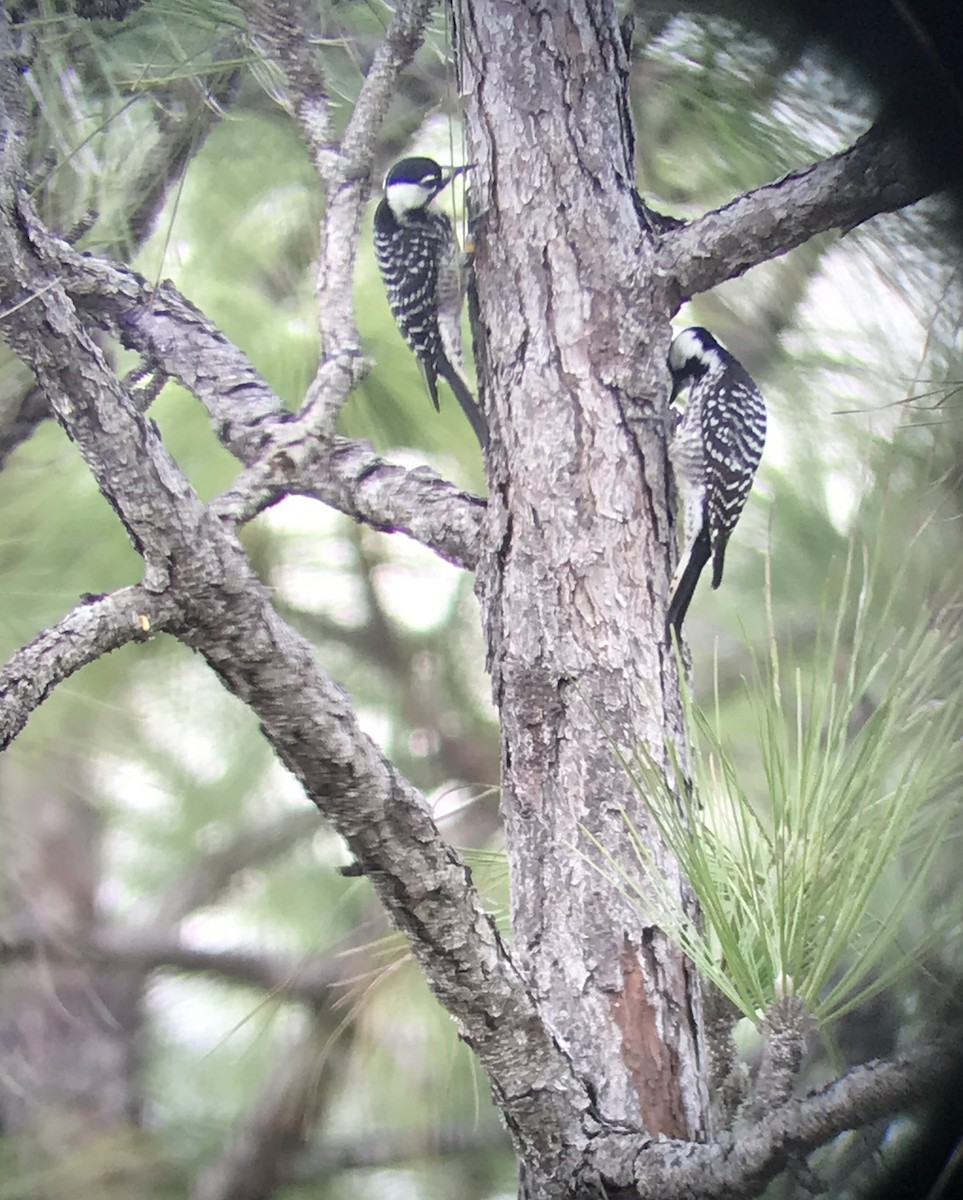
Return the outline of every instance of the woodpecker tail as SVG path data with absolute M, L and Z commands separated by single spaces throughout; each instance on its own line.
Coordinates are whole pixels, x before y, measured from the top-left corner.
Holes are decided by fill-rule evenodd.
M 720 585 L 723 577 L 724 559 L 727 541 L 727 538 L 717 533 L 714 551 L 712 556 L 713 562 L 712 588 L 717 589 Z
M 485 419 L 467 384 L 456 367 L 446 359 L 438 364 L 438 374 L 448 382 L 474 431 L 483 450 L 488 447 L 488 431 Z
M 429 366 L 419 358 L 418 363 L 424 381 L 432 404 L 436 412 L 440 412 L 440 404 L 438 395 L 437 380 L 437 374 L 435 370 Z
M 708 531 L 704 526 L 691 545 L 686 556 L 680 564 L 672 581 L 666 621 L 666 636 L 671 646 L 673 629 L 677 637 L 681 637 L 681 627 L 703 568 L 710 558 L 710 549 Z

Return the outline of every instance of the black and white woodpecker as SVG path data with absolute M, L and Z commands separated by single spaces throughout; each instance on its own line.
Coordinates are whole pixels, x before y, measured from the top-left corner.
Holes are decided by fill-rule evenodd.
M 434 199 L 455 177 L 469 168 L 460 166 L 444 174 L 438 163 L 428 157 L 407 157 L 393 165 L 384 179 L 384 194 L 374 217 L 374 247 L 390 306 L 402 336 L 415 353 L 435 410 L 439 410 L 438 378 L 446 379 L 484 448 L 487 442 L 487 426 L 462 372 L 461 319 L 464 297 L 464 267 L 451 219 L 433 204 Z
M 766 431 L 766 407 L 761 392 L 741 364 L 703 327 L 690 327 L 677 334 L 671 345 L 668 363 L 672 379 L 672 402 L 683 388 L 689 387 L 688 401 L 668 448 L 683 509 L 684 549 L 671 584 L 667 617 L 667 631 L 678 635 L 703 567 L 712 559 L 712 588 L 721 584 L 726 546 L 745 506 L 763 450 Z

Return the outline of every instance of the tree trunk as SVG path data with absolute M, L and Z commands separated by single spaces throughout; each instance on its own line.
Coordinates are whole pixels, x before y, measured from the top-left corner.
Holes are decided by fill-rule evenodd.
M 108 967 L 84 957 L 78 949 L 76 960 L 54 961 L 40 954 L 36 961 L 6 965 L 0 990 L 0 1044 L 4 1055 L 0 1085 L 0 1126 L 15 1142 L 23 1174 L 52 1172 L 50 1194 L 61 1193 L 71 1154 L 87 1156 L 85 1177 L 72 1176 L 71 1193 L 76 1198 L 122 1196 L 141 1181 L 141 1168 L 132 1137 L 139 1124 L 143 977 L 141 970 Z M 4 922 L 15 933 L 66 946 L 85 946 L 95 934 L 100 919 L 95 896 L 101 883 L 99 821 L 91 805 L 78 793 L 78 773 L 75 763 L 62 759 L 43 781 L 24 777 L 10 761 L 3 772 L 5 895 Z M 58 1163 L 65 1175 L 55 1175 Z
M 619 763 L 612 743 L 630 748 L 641 742 L 664 763 L 666 738 L 681 742 L 681 709 L 675 662 L 664 641 L 663 625 L 672 543 L 664 423 L 670 305 L 651 269 L 652 247 L 635 210 L 626 56 L 611 3 L 595 0 L 548 8 L 497 0 L 456 4 L 459 56 L 475 194 L 481 200 L 476 233 L 479 369 L 491 431 L 487 552 L 477 573 L 494 693 L 501 719 L 503 799 L 511 874 L 514 947 L 547 1022 L 596 1097 L 603 1120 L 644 1126 L 649 1134 L 700 1140 L 708 1134 L 699 995 L 694 970 L 653 923 L 586 859 L 600 860 L 593 838 L 632 876 L 640 874 L 624 818 L 640 830 L 661 869 L 685 896 L 686 886 Z

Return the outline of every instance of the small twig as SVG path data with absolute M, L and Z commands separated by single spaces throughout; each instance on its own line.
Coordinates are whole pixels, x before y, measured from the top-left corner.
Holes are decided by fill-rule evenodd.
M 269 457 L 239 475 L 230 490 L 212 503 L 213 512 L 243 523 L 288 494 L 311 496 L 362 523 L 385 532 L 403 532 L 455 565 L 473 569 L 480 553 L 481 531 L 486 502 L 441 478 L 429 466 L 409 470 L 378 456 L 367 444 L 342 438 L 326 440 L 315 437 L 294 421 L 284 428 L 282 435 Z
M 108 595 L 82 602 L 64 617 L 14 654 L 0 673 L 0 750 L 5 749 L 24 727 L 30 715 L 47 697 L 55 687 L 85 665 L 131 641 L 146 640 L 152 633 L 164 628 L 177 611 L 168 597 L 151 594 L 141 587 L 129 587 Z

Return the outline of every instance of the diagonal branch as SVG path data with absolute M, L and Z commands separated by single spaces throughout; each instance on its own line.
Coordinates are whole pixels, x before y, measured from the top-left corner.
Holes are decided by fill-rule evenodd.
M 840 227 L 844 232 L 880 213 L 897 210 L 913 203 L 939 188 L 946 181 L 921 168 L 918 158 L 901 132 L 876 124 L 846 151 L 734 199 L 727 205 L 663 235 L 656 255 L 655 272 L 667 279 L 674 307 L 693 294 L 705 291 L 795 247 L 824 230 Z
M 175 80 L 154 92 L 157 139 L 128 189 L 135 202 L 123 216 L 127 231 L 118 244 L 105 250 L 129 260 L 148 239 L 167 201 L 186 171 L 190 160 L 200 149 L 221 120 L 224 106 L 229 103 L 239 87 L 241 72 L 238 67 L 225 68 L 219 75 L 215 69 L 208 74 L 206 83 L 199 78 Z
M 367 445 L 338 438 L 324 442 L 295 421 L 243 353 L 169 283 L 155 290 L 136 273 L 107 261 L 82 255 L 35 224 L 32 228 L 50 266 L 68 269 L 67 291 L 104 325 L 202 399 L 223 445 L 252 468 L 240 478 L 219 506 L 222 514 L 244 522 L 288 494 L 310 495 L 377 529 L 403 531 L 458 565 L 473 566 L 483 501 L 451 486 L 425 467 L 410 471 L 377 457 Z M 277 444 L 273 457 L 265 454 Z
M 85 665 L 131 641 L 146 640 L 151 633 L 165 627 L 175 614 L 168 598 L 150 593 L 142 587 L 129 587 L 106 596 L 92 598 L 79 604 L 64 617 L 14 654 L 0 672 L 0 750 L 5 749 L 24 727 L 30 715 L 58 685 Z
M 403 532 L 457 566 L 473 569 L 480 553 L 481 526 L 487 503 L 479 497 L 462 491 L 425 466 L 409 470 L 379 457 L 367 444 L 336 437 L 329 440 L 313 436 L 301 421 L 285 426 L 271 454 L 239 476 L 232 488 L 212 505 L 217 513 L 244 522 L 290 493 L 311 496 L 362 523 L 385 532 Z
M 396 7 L 387 31 L 376 51 L 348 123 L 342 142 L 342 152 L 352 176 L 369 171 L 375 137 L 395 95 L 400 73 L 410 63 L 421 44 L 429 16 L 434 6 L 434 0 L 402 0 Z
M 408 470 L 379 458 L 365 443 L 319 437 L 307 417 L 295 420 L 246 356 L 168 281 L 155 288 L 130 268 L 80 253 L 33 221 L 30 232 L 49 270 L 61 276 L 65 289 L 80 310 L 184 386 L 205 405 L 220 443 L 249 468 L 216 506 L 220 515 L 244 522 L 290 493 L 311 496 L 380 531 L 402 531 L 456 565 L 472 568 L 477 560 L 483 501 L 452 486 L 426 467 Z M 323 403 L 341 403 L 353 385 L 360 358 L 345 365 L 340 359 L 326 361 L 318 375 Z
M 279 425 L 291 417 L 287 409 L 243 352 L 231 343 L 211 320 L 167 281 L 155 287 L 135 271 L 105 259 L 81 253 L 34 221 L 30 229 L 31 239 L 49 273 L 57 275 L 80 313 L 99 327 L 118 337 L 126 348 L 135 351 L 195 395 L 207 409 L 220 442 L 244 464 L 255 462 Z
M 167 623 L 170 631 L 203 656 L 228 689 L 252 709 L 275 752 L 303 784 L 308 795 L 347 841 L 393 920 L 406 935 L 434 993 L 451 1014 L 488 1073 L 506 1119 L 525 1158 L 551 1161 L 580 1152 L 564 1135 L 590 1106 L 589 1095 L 545 1025 L 464 865 L 439 832 L 425 798 L 403 778 L 362 731 L 345 693 L 320 669 L 311 646 L 280 618 L 235 536 L 232 523 L 205 509 L 167 452 L 156 429 L 132 405 L 86 331 L 60 281 L 51 281 L 36 237 L 40 222 L 13 182 L 19 175 L 17 124 L 18 80 L 15 63 L 5 51 L 0 23 L 0 161 L 0 301 L 9 309 L 5 337 L 36 375 L 58 417 L 144 557 L 149 589 L 165 596 L 176 616 Z
M 295 0 L 246 0 L 243 5 L 247 18 L 250 38 L 256 50 L 262 50 L 281 70 L 288 83 L 293 109 L 306 145 L 323 177 L 324 163 L 335 145 L 327 83 L 308 31 L 313 23 L 307 6 Z
M 541 1020 L 490 916 L 484 911 L 467 869 L 439 832 L 426 801 L 361 732 L 344 693 L 317 668 L 311 647 L 282 621 L 256 589 L 238 588 L 236 577 L 229 587 L 212 588 L 182 639 L 206 658 L 231 692 L 245 699 L 280 758 L 300 780 L 311 798 L 349 844 L 397 927 L 404 931 L 434 993 L 458 1023 L 463 1038 L 475 1049 L 500 1098 L 509 1128 L 532 1153 L 556 1155 L 563 1151 L 549 1131 L 570 1127 L 577 1113 L 588 1105 L 587 1095 Z
M 956 1055 L 943 1048 L 922 1050 L 913 1057 L 884 1062 L 873 1062 L 856 1068 L 815 1094 L 787 1103 L 746 1131 L 728 1137 L 730 1154 L 727 1173 L 738 1174 L 742 1186 L 751 1191 L 759 1189 L 792 1159 L 807 1154 L 845 1130 L 861 1128 L 923 1102 L 951 1076 L 956 1062 Z
M 336 418 L 351 389 L 360 383 L 368 367 L 361 357 L 353 300 L 353 282 L 376 134 L 389 105 L 399 72 L 410 62 L 421 43 L 433 0 L 400 0 L 363 85 L 342 148 L 334 140 L 325 82 L 318 60 L 304 44 L 303 15 L 295 0 L 267 3 L 263 0 L 249 0 L 246 11 L 254 40 L 267 46 L 285 75 L 297 117 L 320 178 L 326 201 L 321 227 L 317 282 L 319 329 L 324 356 L 306 397 L 305 414 L 317 431 L 330 436 Z

